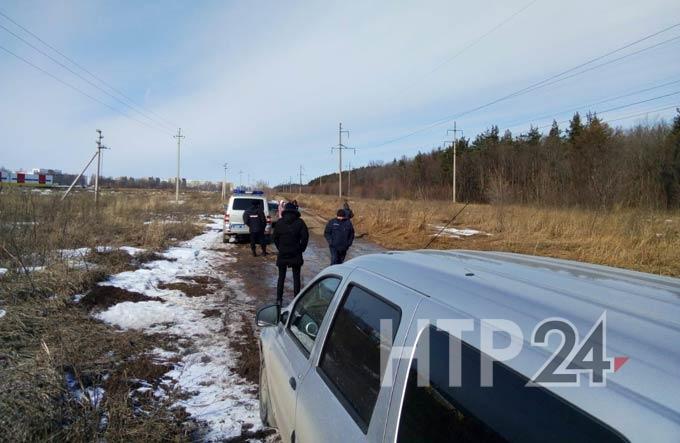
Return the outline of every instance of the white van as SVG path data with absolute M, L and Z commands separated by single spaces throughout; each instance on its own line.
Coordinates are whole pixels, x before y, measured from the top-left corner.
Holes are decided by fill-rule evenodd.
M 223 240 L 225 243 L 230 242 L 235 242 L 249 237 L 249 228 L 244 222 L 243 217 L 243 213 L 252 206 L 253 202 L 255 202 L 262 207 L 267 220 L 267 225 L 265 229 L 265 236 L 269 237 L 271 235 L 272 221 L 267 199 L 263 192 L 259 191 L 235 191 L 231 197 L 227 205 L 224 206 L 224 217 Z

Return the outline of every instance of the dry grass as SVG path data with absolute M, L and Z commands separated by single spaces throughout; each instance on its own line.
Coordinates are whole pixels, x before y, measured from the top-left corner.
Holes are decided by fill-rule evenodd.
M 524 206 L 499 206 L 470 204 L 453 223 L 451 227 L 476 229 L 490 234 L 461 239 L 440 237 L 429 247 L 444 249 L 452 248 L 505 251 L 577 260 L 666 275 L 680 276 L 680 212 L 657 212 L 646 210 L 623 208 L 599 211 L 578 209 L 541 208 Z M 443 226 L 463 206 L 440 201 L 383 200 L 351 199 L 351 205 L 355 215 L 354 221 L 358 234 L 366 233 L 370 240 L 391 249 L 419 249 L 426 245 L 435 231 L 433 225 Z M 299 200 L 302 206 L 310 208 L 318 214 L 331 218 L 339 206 L 338 199 L 329 196 L 288 196 Z
M 98 209 L 94 206 L 91 193 L 81 191 L 60 202 L 60 194 L 45 195 L 24 190 L 0 188 L 0 267 L 10 269 L 0 280 L 0 307 L 7 312 L 0 322 L 0 441 L 91 441 L 104 439 L 111 441 L 186 441 L 193 437 L 196 425 L 186 424 L 181 410 L 171 408 L 174 392 L 161 401 L 148 394 L 132 394 L 142 380 L 154 385 L 167 368 L 152 361 L 146 354 L 155 347 L 172 348 L 172 343 L 163 343 L 164 338 L 131 331 L 121 332 L 92 319 L 90 309 L 99 309 L 118 300 L 135 298 L 129 294 L 99 294 L 96 303 L 72 303 L 72 295 L 89 292 L 96 283 L 111 274 L 136 267 L 142 262 L 158 258 L 155 252 L 179 241 L 188 239 L 201 232 L 201 215 L 219 212 L 219 195 L 198 193 L 185 195 L 182 205 L 174 205 L 171 193 L 143 191 L 104 192 Z M 103 246 L 129 245 L 144 248 L 148 251 L 134 258 L 116 249 L 106 253 L 90 252 L 78 268 L 55 252 L 60 249 Z M 99 386 L 107 391 L 102 404 L 95 408 L 86 400 L 74 398 L 66 383 L 67 375 L 73 376 L 80 388 Z M 30 271 L 35 266 L 45 267 L 39 271 Z

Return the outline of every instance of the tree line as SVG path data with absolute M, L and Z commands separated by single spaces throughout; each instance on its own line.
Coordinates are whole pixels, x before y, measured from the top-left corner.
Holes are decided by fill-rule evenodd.
M 640 124 L 629 129 L 613 128 L 592 112 L 583 117 L 576 112 L 564 130 L 554 121 L 549 132 L 544 135 L 534 126 L 526 133 L 515 136 L 507 129 L 502 135 L 495 124 L 472 139 L 462 138 L 457 145 L 457 197 L 459 201 L 487 203 L 510 203 L 558 206 L 607 207 L 616 206 L 670 208 L 680 208 L 680 109 L 671 123 Z M 384 163 L 374 162 L 351 172 L 351 195 L 372 198 L 451 199 L 453 147 L 449 146 Z M 332 194 L 337 192 L 338 173 L 315 178 L 306 186 L 311 192 Z M 343 185 L 347 193 L 348 176 L 344 172 Z

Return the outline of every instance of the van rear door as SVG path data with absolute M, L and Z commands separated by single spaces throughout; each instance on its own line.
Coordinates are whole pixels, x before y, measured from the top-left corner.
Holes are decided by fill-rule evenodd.
M 256 202 L 260 206 L 264 205 L 264 200 L 260 198 L 254 198 L 245 196 L 243 197 L 234 197 L 231 203 L 229 212 L 231 225 L 244 225 L 243 213 L 252 206 L 253 202 Z M 268 210 L 265 206 L 265 215 L 268 215 Z

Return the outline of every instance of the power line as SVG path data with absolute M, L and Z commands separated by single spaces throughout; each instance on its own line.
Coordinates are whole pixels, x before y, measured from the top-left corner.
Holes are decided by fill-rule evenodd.
M 0 23 L 0 27 L 13 36 L 52 61 L 70 72 L 74 75 L 123 105 L 136 112 L 143 117 L 151 121 L 151 123 L 158 125 L 161 127 L 168 126 L 158 122 L 144 113 L 131 106 L 114 95 L 110 93 L 92 81 L 86 78 L 76 71 L 70 68 L 70 67 L 56 59 L 41 49 L 29 42 Z
M 402 93 L 411 89 L 419 81 L 431 75 L 445 66 L 479 43 L 481 41 L 499 29 L 537 2 L 539 0 L 533 0 L 525 5 L 508 17 L 503 20 L 462 48 L 428 72 L 422 76 L 419 80 L 415 81 L 408 86 Z
M 0 15 L 13 24 L 59 55 L 72 64 L 120 96 L 124 98 L 129 102 L 144 111 L 145 108 L 137 103 L 132 99 L 102 79 L 50 44 L 28 29 L 17 22 L 5 13 L 0 10 Z M 149 113 L 154 115 L 165 124 L 172 128 L 178 127 L 177 126 L 152 110 L 146 109 Z M 21 40 L 28 44 L 24 39 Z
M 616 62 L 621 60 L 638 54 L 655 48 L 664 44 L 672 42 L 680 39 L 680 36 L 676 36 L 671 38 L 622 56 L 574 73 L 568 76 L 559 78 L 539 86 L 533 87 L 521 91 L 521 93 L 517 93 L 512 96 L 520 95 L 563 81 L 593 70 Z
M 660 108 L 658 108 L 635 114 L 625 116 L 616 118 L 617 119 L 609 119 L 606 121 L 611 123 L 611 122 L 623 120 L 637 117 L 645 115 L 647 115 L 654 112 L 659 112 L 671 109 L 678 109 L 678 105 L 670 105 L 672 106 L 667 106 Z
M 620 99 L 636 95 L 675 84 L 680 83 L 680 80 L 673 81 L 650 87 L 645 88 L 631 92 L 604 99 L 597 102 L 568 109 L 543 115 L 532 119 L 532 121 L 538 121 L 568 113 L 574 113 L 584 109 L 592 109 L 593 107 Z M 513 128 L 519 126 L 526 125 L 525 120 L 522 120 L 522 123 L 513 123 L 507 126 L 507 128 Z
M 20 60 L 32 67 L 62 84 L 68 87 L 98 103 L 136 122 L 153 130 L 160 131 L 157 127 L 151 126 L 145 122 L 137 119 L 85 92 L 73 85 L 63 80 L 46 70 L 6 48 L 0 45 L 0 49 Z
M 676 23 L 661 30 L 645 36 L 627 44 L 568 69 L 521 89 L 484 104 L 445 118 L 436 121 L 426 126 L 396 138 L 371 146 L 378 147 L 393 143 L 423 132 L 446 123 L 450 121 L 472 113 L 493 105 L 505 100 L 536 90 L 554 83 L 547 83 L 597 61 L 619 52 L 675 28 L 680 27 L 680 23 Z M 598 68 L 612 62 L 620 60 L 654 48 L 658 46 L 680 38 L 680 36 L 669 39 L 618 58 L 612 61 L 597 65 Z M 575 76 L 596 68 L 590 68 L 574 74 Z M 561 81 L 567 78 L 571 78 L 573 75 L 556 81 Z
M 619 110 L 623 109 L 640 104 L 646 103 L 668 97 L 680 94 L 680 90 L 674 92 L 643 100 L 627 104 L 614 107 L 597 112 L 595 114 L 602 114 Z M 540 126 L 536 129 L 541 129 L 549 127 L 553 124 L 551 124 Z M 560 123 L 568 122 L 570 120 L 564 120 Z

